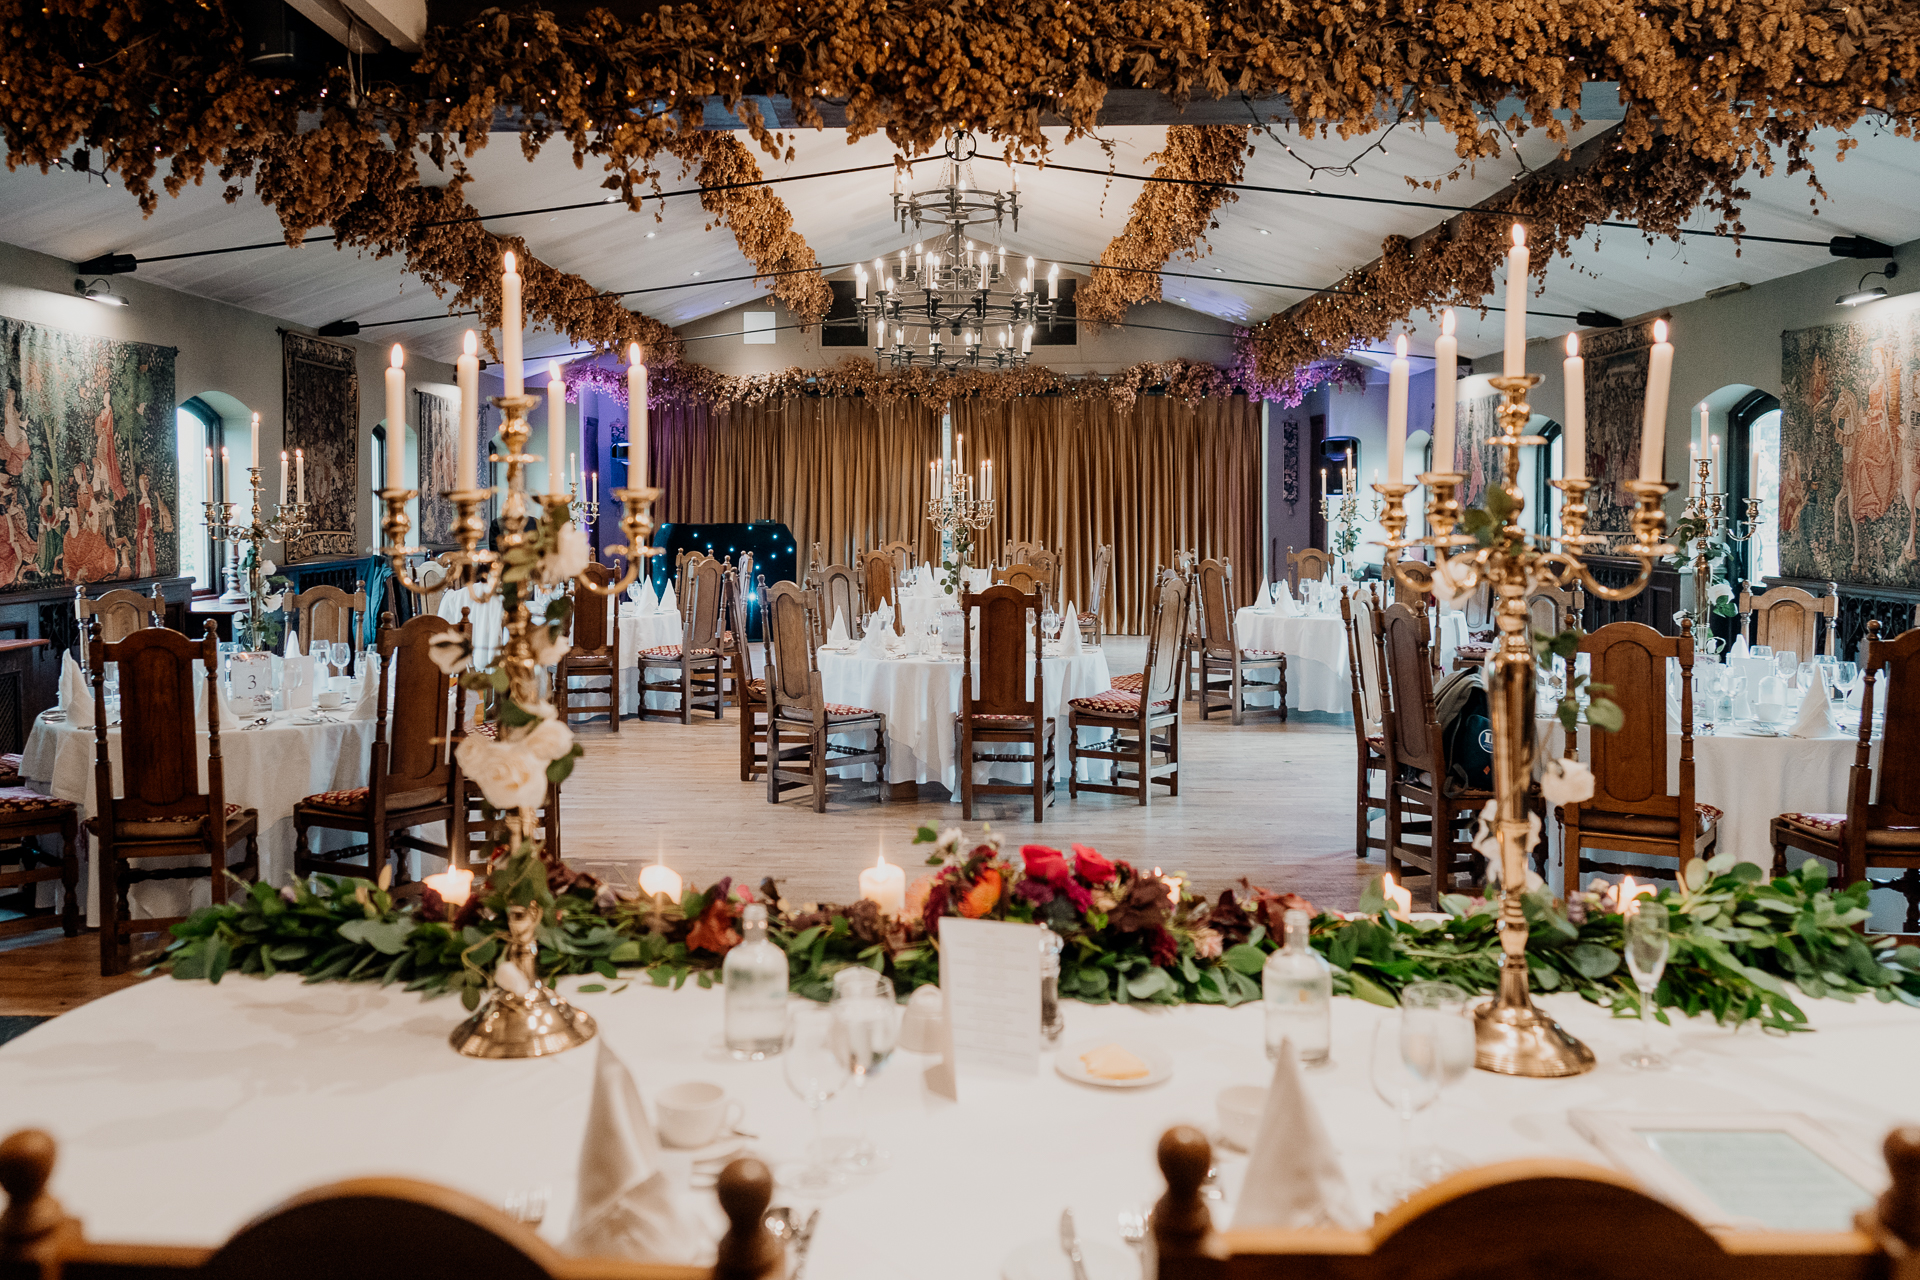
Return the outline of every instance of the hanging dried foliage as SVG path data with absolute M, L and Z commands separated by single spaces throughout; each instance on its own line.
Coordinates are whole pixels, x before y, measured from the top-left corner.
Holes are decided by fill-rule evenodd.
M 1162 297 L 1160 270 L 1178 252 L 1198 259 L 1205 232 L 1218 226 L 1216 215 L 1222 205 L 1238 197 L 1225 187 L 1182 185 L 1186 182 L 1238 183 L 1249 151 L 1247 126 L 1173 126 L 1168 129 L 1164 148 L 1150 159 L 1159 160 L 1154 176 L 1182 181 L 1146 184 L 1139 194 L 1124 229 L 1101 254 L 1099 264 L 1116 270 L 1093 269 L 1090 281 L 1075 293 L 1078 319 L 1101 326 L 1119 323 L 1133 304 Z

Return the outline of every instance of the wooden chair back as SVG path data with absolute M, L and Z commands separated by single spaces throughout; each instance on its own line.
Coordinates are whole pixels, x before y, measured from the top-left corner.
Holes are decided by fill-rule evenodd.
M 75 612 L 83 633 L 89 619 L 99 619 L 101 639 L 108 643 L 116 643 L 142 629 L 164 627 L 165 601 L 158 587 L 154 587 L 149 597 L 129 589 L 116 589 L 108 591 L 93 599 L 87 598 L 83 584 L 75 588 Z
M 762 621 L 765 667 L 770 713 L 783 705 L 812 706 L 818 678 L 815 665 L 814 638 L 808 615 L 808 593 L 796 584 L 782 581 L 765 588 Z
M 1826 596 L 1817 596 L 1801 588 L 1788 585 L 1775 586 L 1757 594 L 1743 587 L 1739 604 L 1743 633 L 1748 630 L 1747 619 L 1751 618 L 1751 644 L 1770 646 L 1775 652 L 1792 651 L 1804 662 L 1823 651 L 1819 647 L 1819 621 L 1826 619 L 1826 654 L 1834 656 L 1837 646 L 1838 594 L 1837 585 L 1829 582 Z
M 1382 709 L 1379 656 L 1373 641 L 1373 614 L 1378 608 L 1377 587 L 1370 583 L 1366 594 L 1343 587 L 1341 591 L 1341 613 L 1346 632 L 1355 721 L 1365 735 L 1380 732 Z
M 698 550 L 681 552 L 677 560 L 676 573 L 676 599 L 681 605 L 684 614 L 690 580 L 691 576 L 700 563 L 713 558 Z
M 826 565 L 821 569 L 818 585 L 821 629 L 823 634 L 831 627 L 836 611 L 841 615 L 850 636 L 855 637 L 861 635 L 861 619 L 860 596 L 855 573 L 850 567 L 843 565 Z
M 1038 542 L 1008 539 L 1004 544 L 1002 560 L 1002 564 L 1031 563 L 1033 555 L 1046 552 L 1044 545 Z
M 1179 698 L 1188 604 L 1189 580 L 1176 573 L 1162 573 L 1154 590 L 1154 601 L 1142 694 L 1144 707 Z
M 442 633 L 461 633 L 467 624 L 457 624 L 434 615 L 420 615 L 395 628 L 388 613 L 383 619 L 377 647 L 381 658 L 375 715 L 376 726 L 369 778 L 376 813 L 384 808 L 407 808 L 441 799 L 453 804 L 459 799 L 453 792 L 454 768 L 448 739 L 454 714 L 464 711 L 464 692 L 450 699 L 451 679 L 432 659 L 429 648 Z
M 219 745 L 219 714 L 216 689 L 219 676 L 217 633 L 211 619 L 199 640 L 160 627 L 138 629 L 116 643 L 103 640 L 98 619 L 91 624 L 89 667 L 95 675 L 96 792 L 103 821 L 112 825 L 168 821 L 206 821 L 211 832 L 222 831 L 224 800 Z M 108 752 L 108 729 L 103 680 L 104 663 L 118 663 L 121 692 L 121 766 L 117 799 Z M 210 742 L 207 791 L 200 790 L 195 699 L 204 698 Z M 200 686 L 195 686 L 193 664 L 197 660 L 205 664 Z
M 1057 553 L 1051 551 L 1037 544 L 1031 544 L 1023 561 L 1043 573 L 1045 584 L 1050 588 L 1058 587 L 1060 579 L 1060 559 Z
M 367 601 L 364 583 L 356 582 L 354 593 L 349 593 L 333 586 L 317 585 L 293 596 L 292 609 L 296 615 L 299 650 L 303 655 L 311 652 L 310 645 L 316 638 L 329 645 L 336 643 L 354 644 L 357 620 L 366 613 Z
M 683 573 L 684 585 L 680 600 L 683 612 L 683 652 L 720 648 L 726 567 L 717 558 L 701 555 L 697 563 L 688 565 Z
M 711 1267 L 580 1257 L 561 1253 L 531 1226 L 476 1198 L 441 1185 L 395 1177 L 361 1178 L 332 1183 L 295 1195 L 250 1222 L 214 1248 L 129 1243 L 95 1244 L 46 1190 L 55 1163 L 55 1141 L 41 1130 L 22 1130 L 0 1142 L 0 1183 L 8 1197 L 0 1222 L 0 1268 L 49 1280 L 248 1280 L 270 1276 L 280 1280 L 473 1280 L 769 1280 L 785 1274 L 784 1248 L 763 1223 L 772 1192 L 772 1175 L 765 1165 L 749 1156 L 734 1160 L 720 1172 L 715 1190 L 728 1224 Z
M 1526 601 L 1531 628 L 1534 632 L 1555 635 L 1568 628 L 1579 626 L 1584 609 L 1584 590 L 1577 585 L 1570 589 L 1543 587 L 1529 594 Z
M 1893 1260 L 1912 1253 L 1906 1242 L 1920 1238 L 1920 1130 L 1896 1129 L 1884 1142 L 1893 1185 L 1846 1230 L 1830 1232 L 1710 1230 L 1615 1170 L 1573 1160 L 1535 1157 L 1472 1168 L 1424 1189 L 1359 1230 L 1279 1227 L 1216 1232 L 1203 1188 L 1213 1157 L 1206 1137 L 1183 1125 L 1164 1134 L 1157 1153 L 1168 1189 L 1154 1208 L 1150 1280 L 1482 1280 L 1494 1277 L 1578 1276 L 1580 1280 L 1643 1280 L 1653 1274 L 1736 1280 L 1858 1280 L 1900 1274 Z M 1576 1264 L 1566 1258 L 1565 1227 L 1586 1223 Z
M 618 654 L 618 601 L 575 587 L 573 608 L 570 613 L 570 658 L 605 658 Z M 614 581 L 614 571 L 607 565 L 595 562 L 587 565 L 580 575 L 603 589 Z
M 859 556 L 859 574 L 863 612 L 870 613 L 877 611 L 881 604 L 894 604 L 896 616 L 896 630 L 899 630 L 898 607 L 898 572 L 892 556 L 884 551 L 868 551 Z
M 897 579 L 903 577 L 913 570 L 915 559 L 915 548 L 908 542 L 897 540 L 883 543 L 878 550 L 891 559 Z
M 1197 572 L 1199 602 L 1197 611 L 1198 635 L 1201 648 L 1211 656 L 1230 661 L 1238 652 L 1235 616 L 1233 573 L 1230 561 L 1224 558 L 1201 560 Z
M 1383 722 L 1392 758 L 1397 764 L 1430 774 L 1436 785 L 1443 785 L 1446 777 L 1445 755 L 1435 706 L 1429 628 L 1425 612 L 1397 603 L 1374 615 L 1376 649 L 1386 678 L 1384 685 Z
M 416 579 L 423 588 L 420 599 L 422 612 L 437 614 L 440 602 L 446 592 L 458 585 L 458 573 L 454 553 L 446 552 L 424 561 L 416 575 Z
M 1097 617 L 1101 614 L 1110 575 L 1113 557 L 1113 544 L 1104 544 L 1097 548 L 1094 558 L 1091 584 L 1088 599 L 1082 611 Z
M 1860 736 L 1851 778 L 1848 832 L 1881 829 L 1893 827 L 1920 827 L 1920 630 L 1909 630 L 1890 640 L 1880 640 L 1878 619 L 1868 623 L 1865 653 Z M 1887 681 L 1877 794 L 1872 779 L 1872 715 L 1880 679 Z
M 1292 586 L 1297 591 L 1300 582 L 1308 580 L 1323 580 L 1327 575 L 1330 563 L 1329 554 L 1323 550 L 1310 547 L 1296 552 L 1290 545 L 1287 553 L 1288 571 Z
M 1024 562 L 1018 562 L 994 569 L 992 573 L 992 584 L 1009 586 L 1021 594 L 1045 596 L 1051 587 L 1051 577 L 1042 566 Z
M 1693 642 L 1689 633 L 1670 638 L 1639 622 L 1614 622 L 1582 637 L 1577 652 L 1589 655 L 1589 681 L 1610 688 L 1606 695 L 1622 709 L 1624 722 L 1617 732 L 1589 732 L 1589 762 L 1595 781 L 1594 797 L 1581 808 L 1680 820 L 1678 829 L 1684 852 L 1692 845 L 1694 780 L 1691 754 Z M 1668 793 L 1667 692 L 1669 659 L 1678 659 L 1681 671 L 1681 753 L 1679 795 Z
M 962 716 L 997 715 L 1042 718 L 1043 712 L 1040 615 L 1044 607 L 1040 594 L 1008 585 L 994 585 L 979 593 L 962 593 L 961 604 L 964 626 L 962 697 Z M 1030 655 L 1033 678 L 1029 683 Z

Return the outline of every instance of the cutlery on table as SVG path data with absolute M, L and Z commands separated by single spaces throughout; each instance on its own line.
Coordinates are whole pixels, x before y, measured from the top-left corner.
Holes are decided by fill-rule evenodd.
M 1060 1221 L 1060 1240 L 1062 1250 L 1071 1264 L 1074 1280 L 1088 1280 L 1083 1254 L 1078 1241 L 1071 1209 L 1063 1209 Z
M 798 1230 L 794 1242 L 794 1258 L 788 1280 L 800 1280 L 807 1260 L 814 1231 L 817 1225 L 820 1210 L 816 1208 L 809 1213 L 805 1222 Z
M 1141 1249 L 1146 1239 L 1149 1216 L 1147 1212 L 1137 1209 L 1121 1210 L 1118 1216 L 1118 1226 L 1123 1242 L 1136 1251 Z

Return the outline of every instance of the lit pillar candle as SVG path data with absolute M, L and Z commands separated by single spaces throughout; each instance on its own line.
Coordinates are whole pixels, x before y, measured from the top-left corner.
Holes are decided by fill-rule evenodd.
M 864 269 L 858 269 L 855 277 L 856 289 L 856 301 L 864 302 L 867 298 L 867 282 L 868 278 Z
M 565 454 L 564 447 L 566 427 L 565 385 L 560 376 L 557 361 L 550 361 L 550 378 L 547 389 L 548 403 L 548 416 L 547 462 L 550 495 L 560 495 L 566 492 L 567 471 L 560 463 Z
M 1325 467 L 1320 468 L 1320 477 L 1323 500 L 1330 496 L 1330 492 L 1328 486 L 1328 473 Z
M 477 487 L 478 435 L 477 424 L 479 400 L 478 377 L 477 334 L 470 330 L 464 334 L 462 354 L 456 360 L 456 380 L 459 401 L 456 446 L 456 488 L 463 491 L 473 490 Z
M 1709 407 L 1704 401 L 1698 405 L 1698 435 L 1697 444 L 1699 457 L 1708 457 L 1710 452 Z
M 1052 264 L 1048 276 L 1049 301 L 1058 301 L 1058 275 L 1059 269 L 1058 264 Z
M 301 505 L 305 505 L 307 501 L 304 479 L 304 449 L 295 449 L 295 453 L 297 502 Z
M 629 349 L 628 387 L 629 395 L 629 432 L 630 484 L 637 488 L 648 486 L 649 460 L 648 371 L 642 360 L 642 351 L 639 344 L 631 343 Z
M 390 364 L 385 374 L 385 387 L 387 442 L 387 486 L 390 491 L 404 489 L 403 459 L 406 429 L 404 403 L 406 384 L 403 347 L 396 343 L 391 349 Z
M 940 492 L 941 464 L 939 459 L 931 459 L 930 464 L 930 491 L 937 496 Z
M 1399 919 L 1406 920 L 1410 919 L 1412 904 L 1411 890 L 1398 884 L 1389 872 L 1384 878 L 1382 888 L 1390 914 Z
M 250 460 L 249 464 L 251 468 L 258 469 L 260 462 L 260 415 L 256 412 L 251 415 L 250 438 Z
M 1667 408 L 1674 347 L 1667 341 L 1668 329 L 1664 319 L 1654 323 L 1654 341 L 1649 353 L 1648 378 L 1644 402 L 1640 465 L 1640 480 L 1658 483 L 1664 479 L 1664 450 Z
M 470 894 L 475 873 L 468 869 L 449 868 L 446 872 L 424 877 L 422 883 L 435 891 L 448 908 L 458 908 L 464 905 Z
M 980 474 L 981 478 L 981 499 L 986 500 L 992 498 L 993 484 L 993 465 L 990 459 L 982 461 Z
M 1456 323 L 1453 309 L 1443 311 L 1441 336 L 1435 341 L 1435 408 L 1432 469 L 1440 474 L 1454 471 L 1455 427 L 1457 384 L 1457 359 L 1458 341 L 1454 333 Z
M 1391 483 L 1403 483 L 1407 432 L 1409 367 L 1407 337 L 1403 334 L 1396 340 L 1396 355 L 1390 366 L 1387 413 L 1387 472 Z
M 205 500 L 210 502 L 216 500 L 214 449 L 209 446 L 206 450 L 206 479 L 204 492 Z
M 1716 491 L 1723 479 L 1721 471 L 1720 448 L 1720 440 L 1718 434 L 1710 436 L 1709 469 L 1709 485 L 1710 491 Z
M 1586 475 L 1584 360 L 1579 354 L 1579 339 L 1577 333 L 1567 335 L 1567 356 L 1563 363 L 1564 402 L 1563 471 L 1566 478 L 1583 479 Z
M 510 251 L 505 254 L 502 282 L 502 337 L 501 350 L 506 396 L 524 395 L 524 373 L 523 369 L 521 279 L 517 271 L 516 256 Z
M 882 853 L 875 866 L 862 871 L 859 876 L 860 895 L 863 899 L 875 902 L 884 916 L 897 917 L 904 913 L 906 884 L 904 869 L 887 862 Z
M 1505 311 L 1505 338 L 1503 356 L 1503 374 L 1511 378 L 1525 374 L 1526 320 L 1526 296 L 1530 259 L 1523 224 L 1515 223 L 1512 229 L 1513 246 L 1508 252 Z
M 682 880 L 678 873 L 665 866 L 662 854 L 654 864 L 643 869 L 639 879 L 640 889 L 650 896 L 662 895 L 671 901 L 679 899 L 682 891 Z
M 285 507 L 288 501 L 289 459 L 287 451 L 281 450 L 280 455 L 278 501 L 280 506 Z
M 1034 332 L 1034 326 L 1030 324 L 1025 327 L 1022 345 L 1022 354 L 1030 354 L 1031 350 Z

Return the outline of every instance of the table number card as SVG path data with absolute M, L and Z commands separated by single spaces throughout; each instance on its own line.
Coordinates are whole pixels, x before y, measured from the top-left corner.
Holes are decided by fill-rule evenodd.
M 230 696 L 242 706 L 261 708 L 270 706 L 272 697 L 272 657 L 264 653 L 242 653 L 233 655 L 229 662 L 230 684 Z
M 1040 1050 L 1040 955 L 1038 930 L 1033 925 L 947 917 L 940 922 L 940 983 L 945 1000 L 950 1038 L 948 1061 L 957 1071 L 982 1071 L 1025 1076 L 1037 1075 Z

